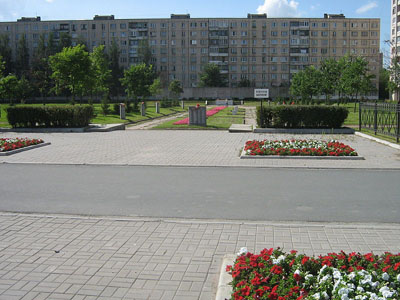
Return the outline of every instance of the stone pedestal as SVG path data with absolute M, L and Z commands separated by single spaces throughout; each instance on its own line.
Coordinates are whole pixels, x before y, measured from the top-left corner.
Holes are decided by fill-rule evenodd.
M 143 101 L 141 104 L 141 116 L 145 116 L 146 115 L 146 111 L 145 104 Z
M 238 111 L 238 106 L 235 106 L 233 110 L 232 109 L 232 114 L 235 115 L 237 115 Z
M 189 107 L 189 125 L 206 126 L 207 126 L 206 117 L 206 107 Z
M 160 102 L 156 102 L 155 105 L 155 109 L 157 114 L 161 113 L 160 112 Z
M 121 120 L 125 120 L 126 118 L 126 108 L 124 103 L 120 103 L 120 118 Z

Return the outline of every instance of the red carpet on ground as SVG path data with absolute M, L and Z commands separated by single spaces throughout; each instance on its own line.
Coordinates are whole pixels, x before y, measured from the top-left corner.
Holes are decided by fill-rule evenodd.
M 228 107 L 226 106 L 218 106 L 220 107 L 216 107 L 206 112 L 206 116 L 208 117 L 213 115 L 226 108 Z M 175 125 L 185 125 L 189 124 L 189 118 L 185 118 L 185 119 L 178 121 L 172 124 Z

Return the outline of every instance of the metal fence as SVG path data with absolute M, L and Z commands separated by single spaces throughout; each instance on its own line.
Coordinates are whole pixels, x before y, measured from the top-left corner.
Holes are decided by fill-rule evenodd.
M 375 135 L 378 133 L 396 138 L 398 143 L 400 138 L 400 104 L 394 104 L 380 103 L 374 102 L 376 103 L 360 103 L 359 108 L 359 130 L 361 131 L 362 128 L 374 131 Z

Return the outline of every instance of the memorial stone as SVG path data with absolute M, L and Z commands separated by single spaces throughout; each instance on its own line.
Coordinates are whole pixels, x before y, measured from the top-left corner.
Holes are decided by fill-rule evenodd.
M 125 105 L 124 103 L 120 103 L 120 118 L 121 120 L 125 120 L 126 118 L 126 110 Z
M 146 111 L 145 104 L 143 101 L 141 104 L 141 116 L 145 116 L 146 115 Z
M 207 125 L 206 118 L 206 107 L 201 107 L 198 106 L 194 107 L 189 107 L 189 125 L 205 126 Z

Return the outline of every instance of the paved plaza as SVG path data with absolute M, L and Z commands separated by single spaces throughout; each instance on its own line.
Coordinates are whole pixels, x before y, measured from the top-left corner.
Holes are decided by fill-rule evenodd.
M 6 157 L 0 157 L 0 162 L 15 163 L 66 164 L 144 165 L 159 166 L 219 166 L 224 167 L 237 166 L 254 167 L 347 168 L 361 168 L 400 169 L 400 151 L 367 139 L 352 135 L 289 135 L 285 134 L 273 135 L 246 133 L 230 133 L 226 131 L 204 130 L 128 130 L 106 133 L 29 133 L 23 134 L 24 137 L 41 138 L 52 145 Z M 365 161 L 290 160 L 292 159 L 244 160 L 239 159 L 239 154 L 246 141 L 256 139 L 267 139 L 311 138 L 327 140 L 336 139 L 348 144 L 357 150 L 360 155 L 365 157 Z M 22 136 L 22 133 L 7 133 L 6 137 L 13 137 Z
M 85 216 L 81 214 L 41 214 L 40 209 L 35 213 L 0 213 L 0 300 L 27 299 L 38 300 L 42 299 L 105 300 L 121 299 L 210 300 L 215 298 L 221 264 L 224 255 L 236 253 L 241 247 L 247 247 L 252 252 L 258 252 L 264 248 L 283 247 L 285 251 L 295 249 L 303 253 L 316 255 L 339 250 L 382 253 L 386 251 L 400 253 L 400 222 L 396 221 L 396 214 L 392 216 L 391 223 L 374 223 L 366 217 L 364 222 L 354 223 L 351 218 L 342 223 L 286 221 L 250 221 L 246 219 L 213 218 L 197 219 L 159 217 L 154 213 L 149 212 L 149 217 L 137 217 Z M 218 169 L 235 172 L 242 167 L 262 171 L 262 167 L 269 168 L 295 176 L 293 170 L 308 169 L 312 172 L 339 172 L 364 172 L 373 172 L 397 175 L 400 168 L 400 151 L 357 136 L 345 136 L 315 135 L 306 137 L 326 140 L 337 139 L 352 146 L 366 159 L 362 161 L 299 160 L 239 160 L 239 152 L 247 140 L 268 138 L 275 139 L 305 138 L 304 136 L 282 135 L 269 135 L 246 133 L 229 134 L 225 131 L 182 131 L 128 130 L 108 133 L 29 133 L 22 136 L 44 139 L 52 145 L 0 158 L 0 172 L 10 174 L 10 168 L 18 169 L 25 168 L 28 177 L 14 189 L 23 191 L 30 183 L 46 179 L 37 172 L 35 180 L 29 180 L 28 166 L 52 164 L 55 169 L 60 165 L 84 164 L 94 169 L 96 165 L 122 165 L 133 166 L 151 166 L 190 167 L 194 170 L 198 167 L 223 167 Z M 8 194 L 11 183 L 7 181 L 9 186 L 0 187 L 0 196 Z M 76 201 L 77 212 L 81 205 L 71 192 L 70 201 Z M 21 136 L 21 133 L 6 133 L 7 137 Z M 108 200 L 118 206 L 118 200 L 110 196 Z M 385 200 L 390 204 L 396 206 L 395 200 Z M 41 193 L 46 193 L 46 181 Z M 15 204 L 22 203 L 21 199 L 15 199 Z M 290 208 L 291 203 L 285 202 L 285 207 Z M 346 194 L 353 195 L 350 187 Z M 29 209 L 29 199 L 23 199 L 27 204 Z M 381 215 L 378 207 L 375 214 Z M 247 202 L 244 196 L 243 205 Z
M 385 251 L 399 252 L 400 243 L 400 225 L 358 224 L 326 224 L 322 223 L 304 224 L 264 223 L 181 220 L 93 218 L 74 216 L 47 216 L 4 214 L 0 216 L 0 299 L 8 300 L 17 299 L 94 299 L 156 299 L 209 300 L 215 298 L 219 270 L 224 255 L 235 253 L 242 247 L 247 247 L 251 251 L 259 251 L 265 248 L 282 247 L 286 250 L 296 249 L 307 254 L 321 254 L 333 251 L 356 251 L 381 253 Z

